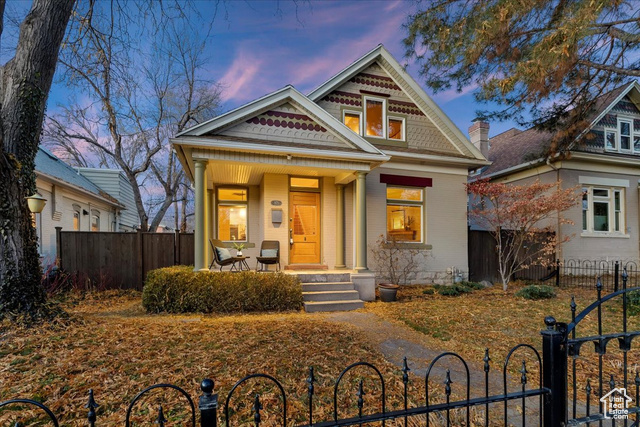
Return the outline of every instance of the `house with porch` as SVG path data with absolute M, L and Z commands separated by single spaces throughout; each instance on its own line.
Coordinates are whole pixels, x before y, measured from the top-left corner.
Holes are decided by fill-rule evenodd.
M 285 269 L 344 270 L 355 284 L 361 299 L 370 300 L 374 295 L 376 266 L 370 264 L 370 251 L 380 238 L 398 241 L 402 247 L 420 249 L 422 257 L 418 269 L 411 278 L 412 282 L 451 281 L 454 270 L 467 275 L 467 225 L 465 185 L 469 171 L 488 164 L 478 148 L 473 145 L 383 46 L 379 45 L 306 96 L 290 85 L 178 134 L 171 141 L 183 166 L 195 189 L 195 270 L 206 270 L 212 257 L 209 239 L 247 243 L 243 253 L 256 260 L 262 240 L 280 241 L 281 261 Z
M 496 181 L 521 185 L 538 179 L 542 182 L 560 182 L 563 188 L 578 187 L 582 193 L 582 202 L 563 214 L 573 222 L 555 228 L 561 240 L 568 235 L 571 239 L 560 246 L 557 255 L 559 259 L 572 260 L 638 262 L 640 258 L 640 201 L 639 197 L 640 179 L 640 84 L 634 81 L 601 96 L 597 101 L 588 125 L 562 156 L 548 154 L 553 135 L 533 128 L 526 130 L 512 129 L 488 139 L 489 127 L 488 123 L 476 123 L 473 128 L 478 131 L 477 146 L 493 162 L 490 166 L 483 168 L 478 176 Z

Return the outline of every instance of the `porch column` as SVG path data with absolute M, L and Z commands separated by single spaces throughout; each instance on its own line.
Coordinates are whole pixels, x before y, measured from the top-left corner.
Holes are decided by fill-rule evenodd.
M 356 243 L 355 253 L 356 257 L 355 268 L 356 272 L 364 272 L 368 271 L 367 264 L 367 229 L 366 206 L 366 177 L 367 173 L 360 171 L 356 173 L 356 205 L 355 209 L 356 217 Z
M 205 225 L 206 213 L 206 184 L 205 171 L 207 162 L 203 160 L 195 160 L 195 174 L 194 178 L 195 196 L 195 221 L 194 240 L 195 244 L 194 251 L 194 271 L 207 270 L 206 259 L 205 261 L 206 250 L 205 246 L 206 242 L 206 229 Z
M 344 220 L 345 222 L 344 193 L 344 184 L 336 184 L 336 215 L 337 213 L 336 222 L 336 263 L 335 268 L 346 268 L 345 261 L 344 229 L 345 227 Z
M 204 243 L 206 251 L 205 263 L 207 264 L 207 268 L 213 257 L 213 255 L 211 252 L 211 248 L 209 244 L 209 239 L 214 239 L 214 215 L 215 203 L 214 196 L 215 190 L 209 189 L 207 191 L 207 214 L 206 218 L 207 224 L 207 233 L 205 243 Z

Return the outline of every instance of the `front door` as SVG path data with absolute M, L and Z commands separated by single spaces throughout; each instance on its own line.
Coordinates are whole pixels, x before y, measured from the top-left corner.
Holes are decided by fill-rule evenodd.
M 320 193 L 306 192 L 290 192 L 290 238 L 292 243 L 290 249 L 290 264 L 320 264 Z

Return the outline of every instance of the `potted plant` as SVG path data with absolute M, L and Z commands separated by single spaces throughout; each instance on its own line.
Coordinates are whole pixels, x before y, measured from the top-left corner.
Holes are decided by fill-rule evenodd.
M 237 251 L 236 256 L 240 257 L 243 256 L 242 253 L 242 251 L 245 247 L 246 249 L 246 243 L 242 242 L 235 242 L 234 241 L 233 246 L 236 250 Z
M 406 247 L 393 236 L 387 236 L 381 235 L 376 243 L 371 248 L 373 259 L 378 275 L 382 280 L 378 287 L 379 294 L 382 301 L 387 302 L 395 301 L 397 297 L 397 292 L 401 284 L 406 284 L 409 278 L 409 274 L 415 271 L 418 266 L 418 254 L 421 252 L 417 249 Z

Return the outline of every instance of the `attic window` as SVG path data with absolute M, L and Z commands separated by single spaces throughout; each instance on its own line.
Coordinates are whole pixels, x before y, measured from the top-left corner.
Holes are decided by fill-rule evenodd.
M 634 129 L 633 119 L 618 117 L 616 128 L 605 128 L 604 132 L 605 144 L 605 148 L 607 151 L 628 152 L 626 153 L 632 152 L 635 154 L 640 154 L 640 131 Z
M 361 112 L 349 111 L 344 111 L 343 116 L 343 120 L 344 124 L 354 132 L 360 135 L 362 132 L 361 124 L 362 126 Z
M 388 124 L 388 138 L 390 139 L 404 141 L 405 129 L 405 123 L 404 119 L 395 117 L 389 117 Z
M 365 136 L 383 138 L 385 137 L 385 132 L 386 128 L 385 123 L 385 100 L 383 99 L 366 97 L 364 98 L 365 104 L 365 124 L 366 122 Z

